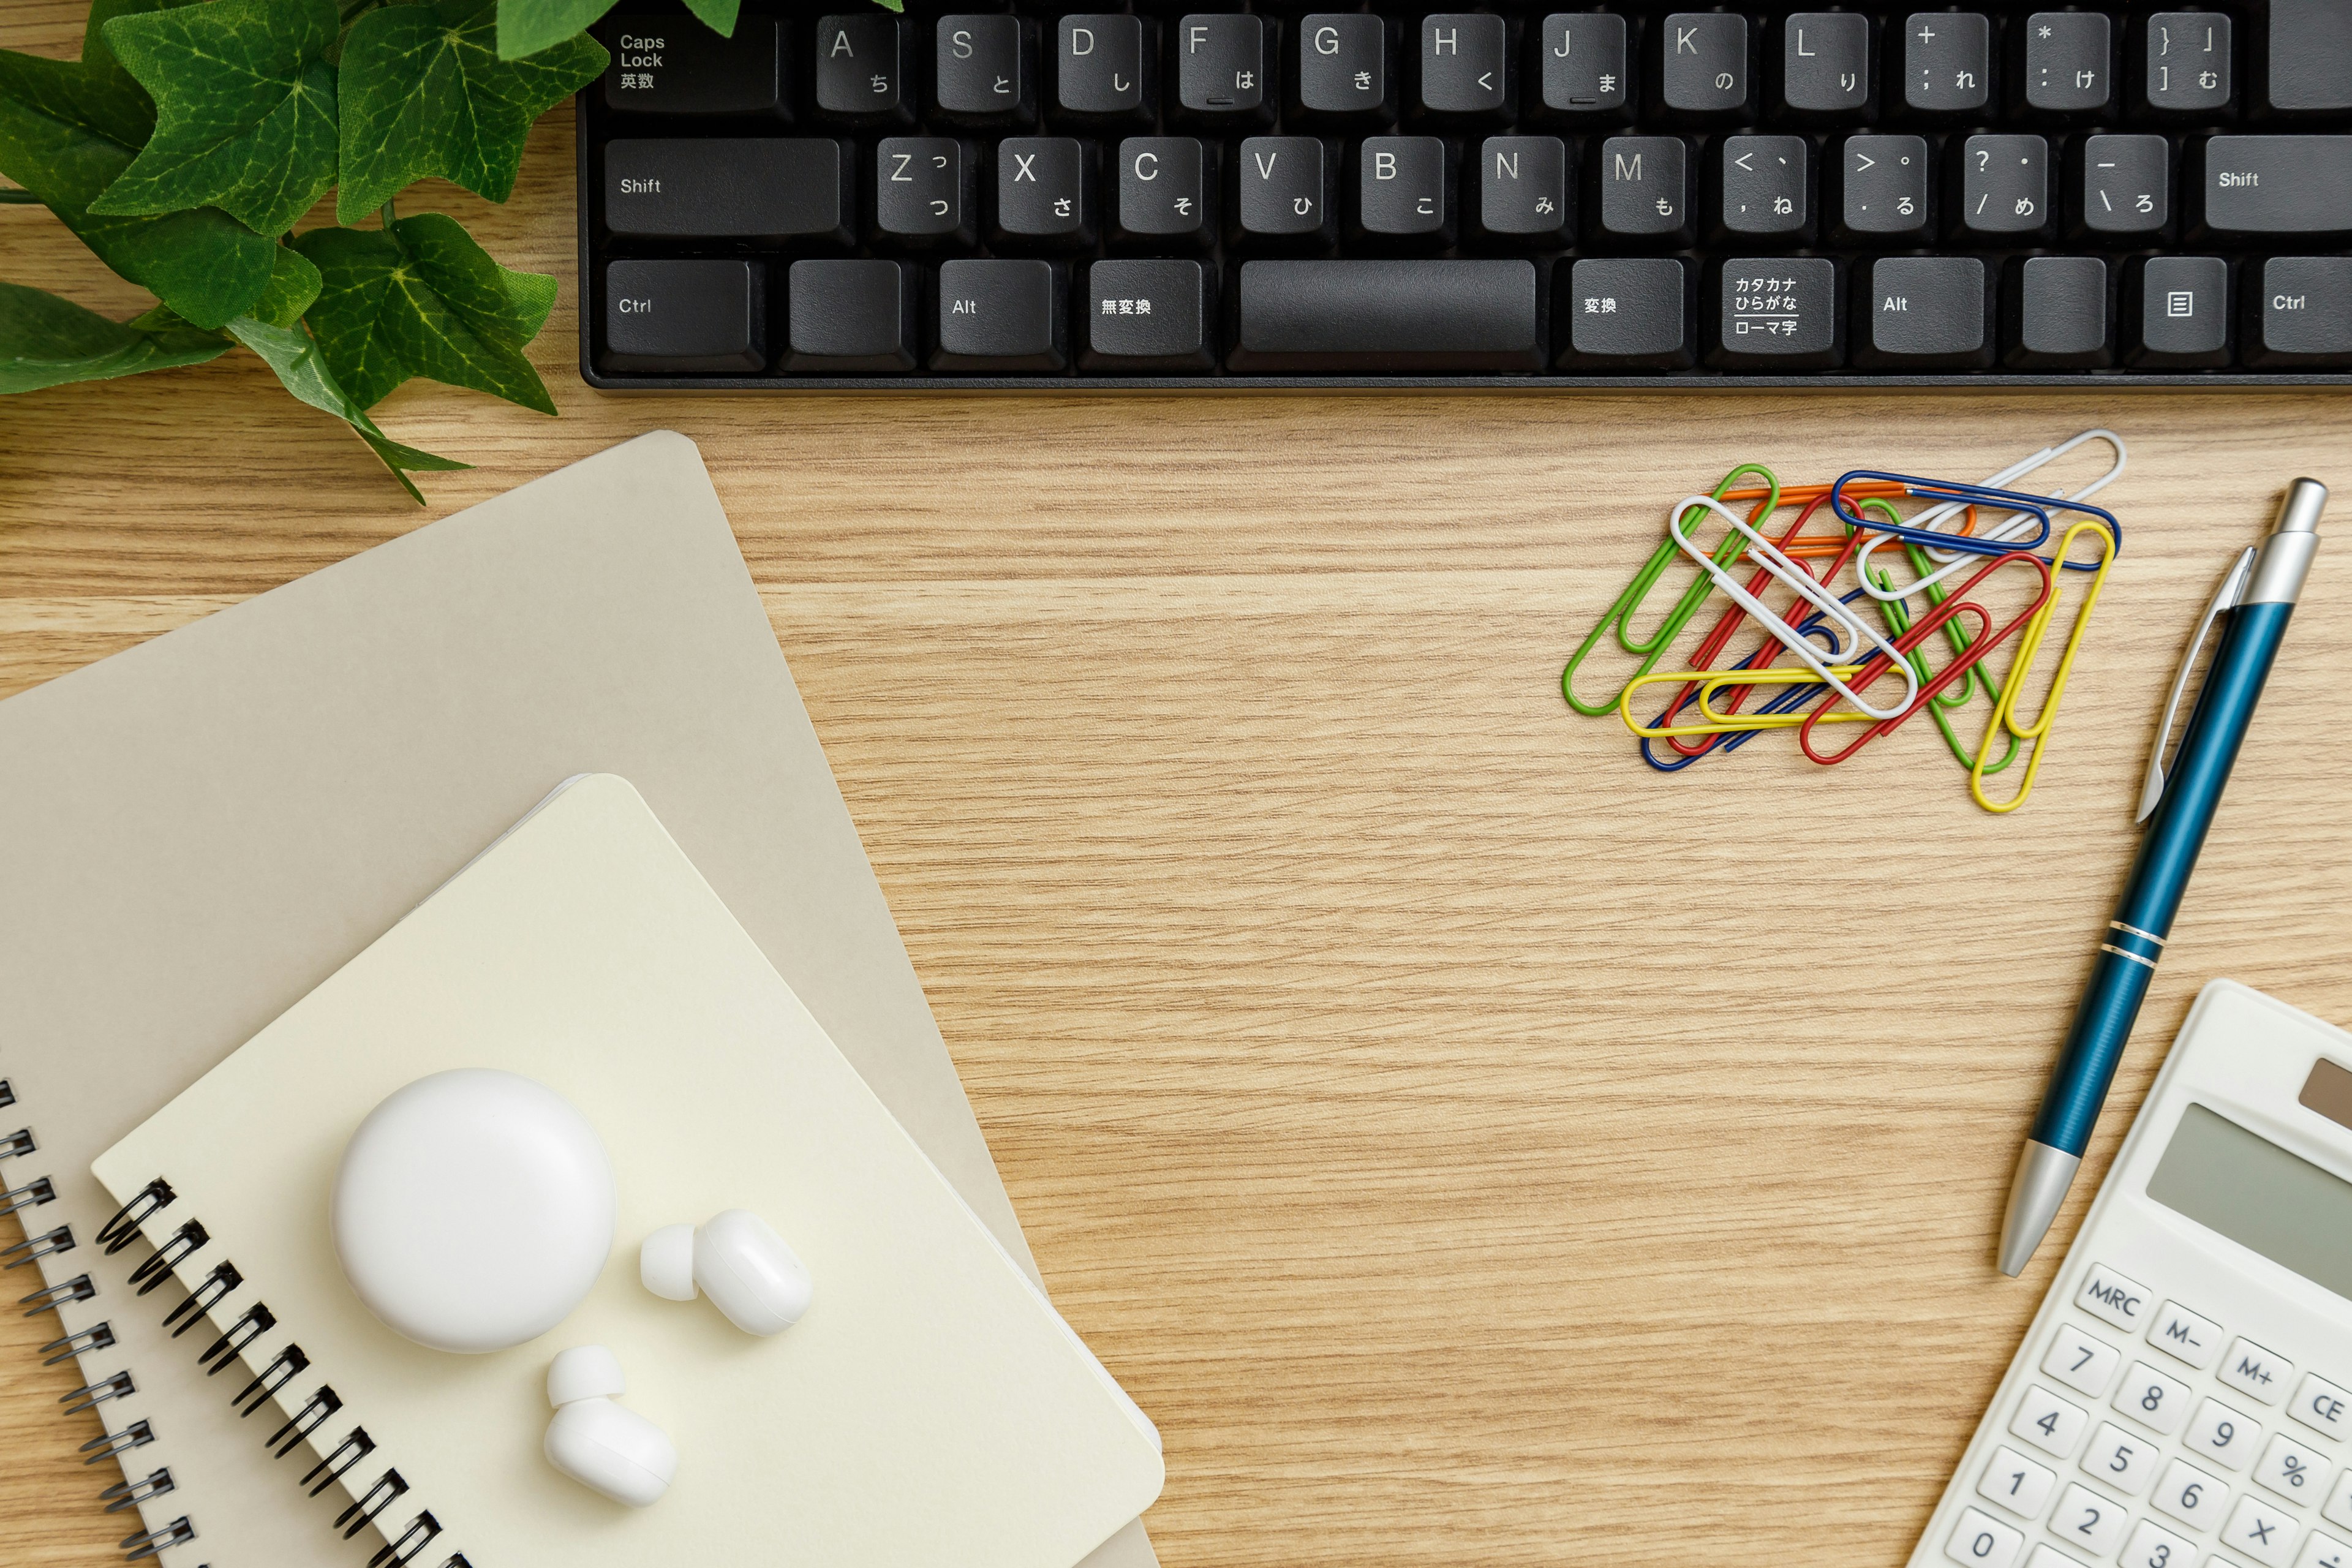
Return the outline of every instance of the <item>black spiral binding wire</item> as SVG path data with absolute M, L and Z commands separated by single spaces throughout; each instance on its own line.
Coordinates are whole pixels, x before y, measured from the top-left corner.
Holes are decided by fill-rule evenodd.
M 235 1363 L 243 1351 L 264 1333 L 276 1326 L 275 1316 L 265 1304 L 257 1301 L 248 1307 L 234 1324 L 199 1355 L 198 1363 L 207 1367 L 207 1376 L 215 1375 Z
M 133 1422 L 121 1432 L 110 1434 L 82 1444 L 79 1451 L 89 1456 L 82 1461 L 87 1465 L 112 1458 L 155 1440 L 150 1422 L 142 1418 Z
M 0 1258 L 7 1258 L 0 1269 L 12 1269 L 36 1262 L 40 1258 L 72 1250 L 77 1244 L 69 1226 L 60 1225 L 45 1233 L 26 1236 L 24 1239 L 5 1248 L 0 1248 Z
M 174 1490 L 176 1485 L 168 1468 L 160 1468 L 137 1481 L 128 1479 L 106 1489 L 100 1495 L 108 1512 L 117 1512 L 148 1500 Z
M 49 1177 L 42 1176 L 16 1187 L 0 1191 L 0 1215 L 20 1214 L 33 1207 L 54 1201 L 56 1194 L 54 1186 Z
M 186 1516 L 182 1517 L 157 1530 L 137 1533 L 124 1539 L 119 1545 L 128 1555 L 128 1561 L 134 1563 L 152 1558 L 163 1550 L 183 1544 L 195 1538 L 196 1531 Z
M 241 1275 L 231 1261 L 224 1260 L 215 1266 L 185 1300 L 169 1312 L 163 1321 L 163 1326 L 173 1329 L 173 1337 L 176 1339 L 204 1321 L 210 1310 L 243 1282 Z
M 63 1304 L 90 1300 L 96 1295 L 96 1289 L 89 1275 L 84 1275 L 34 1291 L 20 1299 L 19 1305 L 27 1309 L 23 1315 L 29 1318 L 56 1309 Z
M 110 1322 L 102 1321 L 87 1330 L 58 1338 L 40 1347 L 42 1352 L 47 1352 L 44 1366 L 52 1366 L 90 1352 L 109 1347 L 116 1342 Z
M 175 1200 L 176 1194 L 166 1181 L 159 1178 L 152 1182 L 112 1216 L 97 1233 L 95 1239 L 110 1255 L 120 1252 L 140 1237 L 145 1221 Z

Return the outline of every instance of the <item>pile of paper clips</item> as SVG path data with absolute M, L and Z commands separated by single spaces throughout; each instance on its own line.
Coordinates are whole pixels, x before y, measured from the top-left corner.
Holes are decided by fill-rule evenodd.
M 1813 763 L 1836 764 L 1925 710 L 1964 769 L 1976 804 L 1995 814 L 2016 810 L 2031 795 L 2076 655 L 2123 535 L 2115 516 L 2084 501 L 2122 474 L 2128 458 L 2121 437 L 2096 428 L 2037 452 L 1976 485 L 1857 468 L 1828 485 L 1785 486 L 1762 464 L 1741 463 L 1707 494 L 1685 497 L 1668 512 L 1664 539 L 1567 663 L 1561 681 L 1565 700 L 1582 715 L 1620 714 L 1650 766 L 1669 773 L 1738 749 L 1765 731 L 1789 730 Z M 2006 489 L 2095 438 L 2112 446 L 2113 465 L 2070 498 Z M 2034 717 L 2026 719 L 2023 695 L 2060 606 L 2065 572 L 2088 577 Z M 1617 691 L 1596 701 L 1578 694 L 1578 672 L 1606 637 L 1639 662 Z M 1696 565 L 1697 574 L 1653 632 L 1637 634 L 1633 621 L 1680 554 Z M 1731 602 L 1688 655 L 1688 668 L 1658 673 L 1655 667 L 1717 591 Z M 1989 705 L 1981 737 L 1972 752 L 1955 721 L 1979 696 Z M 1717 664 L 1751 617 L 1765 634 L 1744 658 Z M 2004 800 L 1992 797 L 1986 782 L 2013 769 L 2016 785 Z M 1859 726 L 1853 738 L 1832 751 L 1822 725 Z M 1982 600 L 1997 595 L 2015 611 L 2000 622 Z M 1991 658 L 2012 644 L 2005 672 L 1996 676 Z M 1638 715 L 1664 695 L 1665 707 L 1646 723 Z M 1809 530 L 1826 502 L 1833 526 Z M 1887 547 L 1898 545 L 1907 574 L 1893 564 Z M 1769 662 L 1784 649 L 1796 664 Z

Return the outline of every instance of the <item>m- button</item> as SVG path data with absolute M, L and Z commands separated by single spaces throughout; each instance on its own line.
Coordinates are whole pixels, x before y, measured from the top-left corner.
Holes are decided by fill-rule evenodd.
M 2266 1405 L 2276 1405 L 2284 1398 L 2294 1373 L 2294 1363 L 2242 1337 L 2231 1343 L 2217 1374 L 2221 1382 Z
M 2101 1265 L 2094 1265 L 2078 1294 L 2074 1305 L 2122 1329 L 2139 1330 L 2148 1321 L 2152 1310 L 2148 1290 L 2141 1285 Z
M 2211 1366 L 2222 1343 L 2219 1326 L 2171 1301 L 2165 1302 L 2147 1335 L 2147 1342 L 2179 1360 L 2200 1370 Z

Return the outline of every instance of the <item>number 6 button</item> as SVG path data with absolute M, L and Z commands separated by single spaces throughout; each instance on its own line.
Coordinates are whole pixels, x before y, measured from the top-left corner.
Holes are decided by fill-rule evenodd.
M 2169 1435 L 2178 1429 L 2185 1417 L 2190 1392 L 2187 1386 L 2143 1363 L 2135 1362 L 2112 1401 L 2113 1407 L 2162 1435 Z
M 2210 1530 L 2221 1513 L 2229 1488 L 2225 1482 L 2177 1458 L 2168 1466 L 2151 1500 L 2155 1508 L 2195 1530 Z

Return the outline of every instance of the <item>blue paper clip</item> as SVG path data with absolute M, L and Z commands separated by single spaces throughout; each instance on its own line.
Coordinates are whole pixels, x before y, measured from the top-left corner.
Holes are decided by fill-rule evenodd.
M 1840 520 L 1850 526 L 1944 551 L 1994 556 L 2032 550 L 2046 542 L 2053 531 L 2053 511 L 2078 512 L 2099 520 L 2108 529 L 2119 554 L 2123 542 L 2120 524 L 2112 513 L 2086 503 L 1954 481 L 1941 481 L 1877 470 L 1853 470 L 1843 475 L 1832 486 L 1831 505 Z M 2040 532 L 2032 538 L 1984 539 L 1864 518 L 1847 507 L 1843 487 L 1856 480 L 1874 480 L 1902 485 L 1906 494 L 1919 499 L 1988 506 L 2033 517 L 2041 523 Z M 2057 561 L 2049 564 L 2077 571 L 2096 571 L 2100 562 Z
M 1678 754 L 1675 761 L 1662 761 L 1654 750 L 1654 739 L 1643 737 L 1638 744 L 1643 760 L 1657 772 L 1678 772 L 1706 756 L 1733 752 L 1765 731 L 1748 731 L 1727 733 L 1716 744 L 1688 754 Z M 1753 710 L 1759 713 L 1790 712 L 1822 695 L 1819 686 L 1790 686 Z M 1843 650 L 1834 630 L 1823 624 L 1824 613 L 1817 610 L 1794 628 L 1797 635 L 1826 639 L 1828 656 L 1834 660 Z M 1774 643 L 1769 640 L 1730 668 L 1742 669 L 1756 668 L 1776 650 Z M 1670 704 L 1653 724 L 1662 727 L 1673 714 L 1697 698 L 1697 693 Z M 1842 602 L 1850 603 L 1859 595 L 1858 590 L 1841 596 Z

